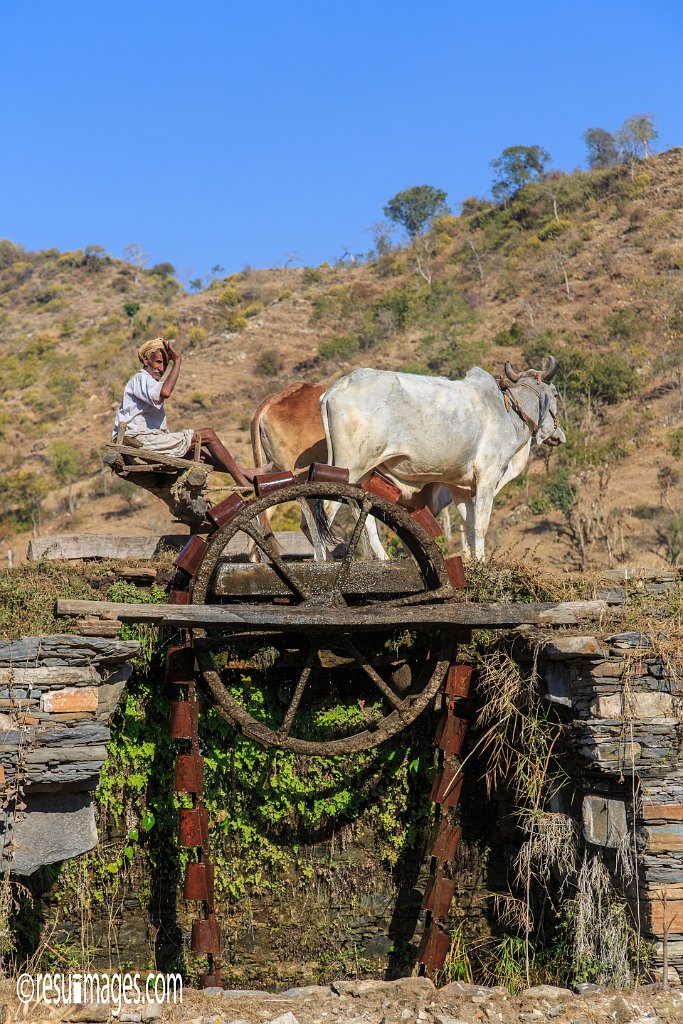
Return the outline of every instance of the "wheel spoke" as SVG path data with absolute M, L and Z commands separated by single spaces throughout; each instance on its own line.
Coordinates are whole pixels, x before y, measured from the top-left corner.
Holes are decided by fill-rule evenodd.
M 400 709 L 403 703 L 403 699 L 393 691 L 381 677 L 367 659 L 356 647 L 348 637 L 344 637 L 344 641 L 345 645 L 352 655 L 354 659 L 363 669 L 372 681 L 382 693 L 392 706 L 396 710 Z
M 274 548 L 274 543 L 269 539 L 264 538 L 260 532 L 250 522 L 241 526 L 242 530 L 256 543 L 259 548 L 267 554 L 278 574 L 296 596 L 304 600 L 309 597 L 307 590 L 290 572 L 286 564 Z
M 295 716 L 299 707 L 304 691 L 310 677 L 313 666 L 315 662 L 315 653 L 311 648 L 307 657 L 306 663 L 297 684 L 291 701 L 286 713 L 282 724 L 277 733 L 278 738 L 284 738 L 288 736 Z
M 371 502 L 364 500 L 359 511 L 346 552 L 343 559 L 332 589 L 337 594 L 341 594 L 342 587 L 346 580 L 353 557 L 365 526 L 366 521 L 371 508 Z

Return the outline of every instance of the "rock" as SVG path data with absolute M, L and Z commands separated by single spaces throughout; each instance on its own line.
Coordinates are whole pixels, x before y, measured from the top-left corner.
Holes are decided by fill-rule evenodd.
M 263 990 L 247 989 L 225 989 L 220 991 L 222 991 L 222 995 L 227 998 L 259 997 L 262 998 L 271 994 Z
M 142 1018 L 140 1012 L 122 1010 L 118 1016 L 118 1020 L 122 1022 L 128 1022 L 128 1024 L 139 1024 Z
M 307 985 L 309 986 L 294 987 L 278 994 L 284 997 L 298 998 L 323 997 L 327 997 L 333 994 L 330 986 L 314 985 Z
M 562 1003 L 553 1005 L 547 1012 L 547 1016 L 550 1018 L 553 1018 L 566 1010 L 566 1004 Z
M 586 841 L 596 845 L 608 848 L 616 848 L 627 833 L 626 802 L 622 800 L 609 799 L 599 794 L 584 795 L 582 809 L 583 832 Z
M 660 692 L 630 694 L 626 703 L 626 698 L 619 694 L 597 697 L 590 704 L 591 717 L 612 720 L 619 720 L 623 718 L 636 720 L 644 720 L 663 717 L 671 717 L 674 713 L 672 695 Z
M 280 1015 L 272 1020 L 269 1024 L 299 1024 L 298 1020 L 291 1011 L 286 1011 L 285 1013 Z
M 601 658 L 605 656 L 606 652 L 603 646 L 593 636 L 564 636 L 558 635 L 544 645 L 542 649 L 542 657 L 552 660 L 561 660 L 580 657 L 593 658 Z
M 540 1021 L 544 1016 L 540 1011 L 535 1009 L 535 1010 L 519 1013 L 519 1020 L 526 1024 L 530 1024 L 533 1022 Z
M 609 1004 L 608 1015 L 615 1024 L 626 1024 L 632 1020 L 633 1016 L 633 1012 L 622 996 L 618 996 Z
M 438 997 L 469 996 L 479 996 L 508 995 L 507 989 L 501 986 L 490 987 L 486 986 L 481 986 L 457 981 L 449 984 L 438 990 Z
M 413 1016 L 412 1011 L 407 1008 L 402 1011 L 401 1016 L 401 1020 L 405 1021 L 410 1020 Z
M 433 995 L 435 991 L 434 983 L 428 978 L 409 977 L 390 981 L 367 980 L 353 981 L 336 981 L 332 983 L 332 991 L 341 996 L 348 995 L 356 998 L 368 994 L 375 994 L 384 998 L 416 996 L 420 995 L 424 997 Z
M 91 793 L 52 793 L 31 796 L 27 800 L 27 814 L 15 823 L 13 834 L 14 855 L 11 864 L 12 874 L 30 875 L 40 867 L 80 855 L 94 848 L 98 841 L 92 797 Z
M 77 1009 L 69 1011 L 69 1020 L 77 1022 L 93 1022 L 93 1024 L 101 1024 L 108 1021 L 111 1015 L 112 1007 L 107 1003 L 89 1003 L 78 1007 Z
M 605 991 L 605 987 L 601 985 L 593 983 L 578 983 L 573 986 L 574 992 L 578 995 L 584 996 L 582 995 L 598 994 Z
M 380 983 L 388 987 L 387 991 L 390 995 L 395 989 L 395 994 L 404 997 L 411 995 L 416 995 L 425 997 L 433 995 L 436 992 L 434 984 L 431 979 L 424 977 L 408 977 Z
M 468 1024 L 465 1021 L 447 1014 L 437 1012 L 433 1014 L 436 1024 Z
M 60 690 L 52 690 L 45 693 L 41 696 L 40 703 L 41 710 L 47 712 L 83 712 L 96 711 L 98 706 L 98 690 L 94 687 L 67 687 Z
M 550 985 L 538 985 L 527 988 L 522 992 L 522 996 L 526 998 L 538 998 L 557 999 L 571 997 L 572 993 L 569 989 Z
M 162 1005 L 155 1003 L 143 1003 L 141 1007 L 140 1013 L 142 1021 L 154 1020 L 160 1018 L 162 1015 Z

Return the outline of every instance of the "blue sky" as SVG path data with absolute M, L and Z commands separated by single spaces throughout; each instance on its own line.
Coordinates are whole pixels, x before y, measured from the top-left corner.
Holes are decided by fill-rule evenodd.
M 429 183 L 447 190 L 450 203 L 490 190 L 492 160 L 507 146 L 540 144 L 552 154 L 552 166 L 567 170 L 584 164 L 583 130 L 597 126 L 615 131 L 629 114 L 653 112 L 660 130 L 659 149 L 683 143 L 683 100 L 680 71 L 683 7 L 678 0 L 592 0 L 560 5 L 540 0 L 412 3 L 405 0 L 235 3 L 223 0 L 0 0 L 0 92 L 3 98 L 0 173 L 0 234 L 33 249 L 99 244 L 118 257 L 128 243 L 141 242 L 153 262 L 171 261 L 185 278 L 205 275 L 214 263 L 236 272 L 244 265 L 279 266 L 294 253 L 307 266 L 372 246 L 370 230 L 390 196 L 410 185 Z

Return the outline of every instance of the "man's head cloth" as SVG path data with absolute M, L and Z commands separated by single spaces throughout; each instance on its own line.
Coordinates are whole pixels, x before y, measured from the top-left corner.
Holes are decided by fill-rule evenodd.
M 165 364 L 168 360 L 166 350 L 164 347 L 164 338 L 157 337 L 143 343 L 138 350 L 138 355 L 140 362 L 144 365 L 145 359 L 151 357 L 155 351 L 161 350 Z

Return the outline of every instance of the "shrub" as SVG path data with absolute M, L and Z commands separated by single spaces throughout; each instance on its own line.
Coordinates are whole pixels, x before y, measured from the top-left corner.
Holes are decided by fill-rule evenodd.
M 292 289 L 283 289 L 279 294 L 279 302 L 292 297 L 293 293 Z
M 323 278 L 323 275 L 320 269 L 311 267 L 305 267 L 303 271 L 303 283 L 307 285 L 321 282 Z
M 210 397 L 204 393 L 199 391 L 191 393 L 190 400 L 194 404 L 207 411 L 212 408 L 212 403 Z
M 136 316 L 140 309 L 140 302 L 130 301 L 125 303 L 124 304 L 124 311 L 127 316 L 131 319 Z
M 562 218 L 558 221 L 553 218 L 548 220 L 542 228 L 538 232 L 538 238 L 542 241 L 552 240 L 558 237 L 572 227 L 571 221 Z
M 194 326 L 189 332 L 188 337 L 189 344 L 200 346 L 206 339 L 206 330 L 200 326 Z
M 670 431 L 667 438 L 669 451 L 674 457 L 679 458 L 683 457 L 683 428 L 677 428 L 671 431 Z
M 524 347 L 523 354 L 529 366 L 540 368 L 548 355 L 555 354 L 559 362 L 556 383 L 562 384 L 568 397 L 584 401 L 591 397 L 607 404 L 616 404 L 633 394 L 637 387 L 637 381 L 630 365 L 624 357 L 616 353 L 601 354 L 583 349 L 574 343 L 558 348 L 553 332 L 544 332 Z
M 241 298 L 239 291 L 234 287 L 227 287 L 220 293 L 219 300 L 222 305 L 228 307 L 232 307 L 238 304 Z
M 242 315 L 248 318 L 252 318 L 258 315 L 264 308 L 264 304 L 259 301 L 248 303 L 241 311 Z
M 235 311 L 228 319 L 226 325 L 229 331 L 238 332 L 244 329 L 248 326 L 248 321 L 246 317 Z
M 24 251 L 22 246 L 18 245 L 7 239 L 0 239 L 0 270 L 8 266 L 21 259 Z
M 683 269 L 683 249 L 662 249 L 655 255 L 654 260 L 655 267 L 661 271 L 677 271 Z
M 254 368 L 256 373 L 262 376 L 276 376 L 282 371 L 282 363 L 280 355 L 275 350 L 269 349 L 263 351 L 256 360 Z
M 350 335 L 332 336 L 319 344 L 318 351 L 321 357 L 325 359 L 331 359 L 348 360 L 360 347 L 360 343 L 358 335 Z

